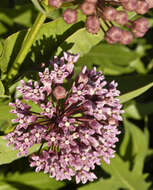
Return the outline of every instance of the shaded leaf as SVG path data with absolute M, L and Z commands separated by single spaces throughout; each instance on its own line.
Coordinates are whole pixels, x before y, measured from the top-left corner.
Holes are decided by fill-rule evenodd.
M 138 120 L 142 119 L 147 115 L 149 115 L 153 113 L 153 103 L 152 101 L 147 103 L 140 103 L 134 102 L 132 101 L 131 103 L 127 105 L 125 109 L 124 109 L 126 117 L 132 118 Z
M 77 30 L 79 26 L 78 24 L 74 25 L 72 30 L 66 33 L 64 33 L 64 32 L 72 27 L 72 25 L 69 25 L 64 22 L 62 18 L 60 18 L 56 20 L 43 25 L 36 38 L 36 42 L 33 45 L 33 47 L 37 47 L 36 52 L 39 53 L 39 56 L 42 56 L 41 53 L 44 49 L 43 49 L 45 45 L 45 50 L 48 50 L 47 53 L 48 53 L 47 58 L 50 58 L 53 52 L 54 53 L 56 50 L 56 49 L 60 43 L 62 43 L 66 38 Z M 4 46 L 3 50 L 4 50 L 0 58 L 0 62 L 1 70 L 4 72 L 6 72 L 8 68 L 8 64 L 10 68 L 11 67 L 22 45 L 22 43 L 26 33 L 26 31 L 20 31 L 22 32 L 18 32 L 8 37 L 4 42 Z M 30 57 L 33 57 L 33 55 L 29 54 Z M 38 61 L 34 59 L 33 62 Z M 42 47 L 40 47 L 40 42 L 41 44 Z M 48 45 L 46 47 L 46 42 Z M 34 51 L 33 53 L 35 53 L 33 48 L 32 50 Z M 39 61 L 41 61 L 40 58 Z M 61 35 L 62 37 L 59 36 Z M 48 49 L 49 46 L 49 50 Z
M 136 126 L 132 123 L 125 119 L 124 120 L 125 134 L 128 133 L 130 133 L 132 140 L 131 150 L 132 152 L 134 166 L 133 164 L 133 170 L 131 171 L 141 174 L 143 170 L 144 160 L 147 154 L 148 148 L 148 139 L 145 135 L 142 130 L 141 130 Z M 121 144 L 120 149 L 121 155 L 126 158 L 125 153 L 123 154 L 124 151 L 126 151 L 126 147 Z

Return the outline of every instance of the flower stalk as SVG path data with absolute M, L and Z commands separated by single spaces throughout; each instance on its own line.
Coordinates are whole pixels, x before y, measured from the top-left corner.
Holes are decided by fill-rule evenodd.
M 35 40 L 37 35 L 40 30 L 42 26 L 42 25 L 46 19 L 46 15 L 41 12 L 40 11 L 32 27 L 28 31 L 25 37 L 21 48 L 13 64 L 8 72 L 7 78 L 8 82 L 10 82 L 18 72 L 20 68 L 20 67 L 24 60 L 31 47 Z

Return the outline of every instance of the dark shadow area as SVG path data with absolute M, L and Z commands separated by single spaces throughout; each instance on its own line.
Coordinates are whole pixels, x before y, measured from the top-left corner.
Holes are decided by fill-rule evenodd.
M 4 176 L 7 176 L 8 173 L 12 173 L 12 174 L 17 172 L 22 173 L 33 171 L 35 170 L 29 166 L 29 163 L 28 158 L 24 157 L 19 159 L 18 159 L 8 164 L 4 164 L 0 166 L 0 173 L 3 173 Z
M 29 78 L 36 79 L 36 76 L 38 72 L 42 70 L 41 65 L 41 63 L 46 63 L 46 67 L 48 65 L 49 61 L 49 60 L 53 59 L 53 57 L 55 54 L 57 50 L 60 46 L 63 51 L 67 51 L 72 48 L 74 44 L 73 43 L 69 43 L 69 44 L 65 41 L 68 37 L 84 26 L 83 22 L 80 22 L 75 24 L 67 30 L 61 35 L 56 35 L 56 37 L 50 36 L 51 37 L 46 37 L 44 34 L 41 39 L 36 41 L 34 45 L 31 47 L 31 51 L 29 52 L 20 69 L 19 73 L 16 77 L 15 80 L 16 80 L 21 76 L 25 76 L 25 75 Z M 18 43 L 22 42 L 23 38 L 23 36 L 20 36 L 15 46 L 16 49 L 14 51 L 16 52 L 18 49 L 19 44 Z M 12 65 L 15 56 L 14 55 L 10 62 L 11 62 Z
M 152 182 L 152 183 L 149 189 L 147 190 L 152 190 L 153 188 L 153 154 L 151 154 L 147 156 L 144 163 L 144 168 L 143 173 L 149 173 L 149 176 L 148 176 L 146 181 L 148 182 Z
M 37 188 L 30 185 L 27 185 L 23 183 L 16 181 L 18 182 L 14 181 L 7 180 L 4 182 L 6 182 L 13 187 L 17 188 L 19 190 L 41 190 Z

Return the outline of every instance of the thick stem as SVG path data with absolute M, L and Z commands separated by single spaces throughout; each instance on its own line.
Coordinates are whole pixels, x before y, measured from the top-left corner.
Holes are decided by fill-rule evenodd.
M 25 39 L 19 52 L 15 60 L 8 73 L 7 80 L 8 78 L 8 81 L 12 80 L 13 78 L 18 72 L 22 63 L 24 60 L 32 45 L 35 40 L 38 33 L 40 29 L 46 18 L 46 15 L 42 13 L 39 13 L 37 17 L 35 22 L 30 30 L 28 30 L 27 35 L 26 34 Z

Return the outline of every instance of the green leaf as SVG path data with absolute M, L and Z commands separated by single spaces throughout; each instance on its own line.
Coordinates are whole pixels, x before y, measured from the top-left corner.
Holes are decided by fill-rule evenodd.
M 130 160 L 132 164 L 131 165 L 134 171 L 135 169 L 137 173 L 142 173 L 144 162 L 144 160 L 147 154 L 148 150 L 148 138 L 146 134 L 144 133 L 136 126 L 135 125 L 124 118 L 124 128 L 125 132 L 124 133 L 124 137 L 119 148 L 119 153 L 121 157 L 125 160 Z M 139 151 L 142 150 L 144 151 Z
M 41 6 L 38 1 L 39 0 L 31 0 L 34 5 L 38 10 L 44 14 L 47 13 L 45 11 Z
M 125 112 L 125 116 L 131 118 L 138 120 L 142 119 L 146 116 L 153 113 L 153 102 L 151 101 L 147 103 L 138 103 L 133 101 L 131 102 L 127 105 L 126 106 L 124 110 Z
M 97 33 L 99 34 L 94 35 L 87 32 L 85 28 L 81 29 L 76 32 L 69 37 L 63 42 L 65 43 L 62 43 L 58 49 L 57 55 L 58 54 L 62 51 L 64 50 L 64 51 L 66 50 L 68 45 L 66 44 L 69 44 L 73 47 L 67 49 L 70 50 L 74 53 L 80 53 L 81 57 L 82 56 L 90 51 L 92 47 L 99 43 L 104 37 L 104 33 L 101 31 Z M 77 64 L 79 64 L 78 62 Z
M 88 185 L 82 186 L 84 187 L 79 188 L 79 190 L 94 190 L 92 189 L 98 190 L 102 188 L 104 190 L 109 190 L 109 189 L 113 190 L 117 190 L 122 188 L 130 190 L 134 190 L 139 189 L 148 190 L 148 188 L 150 185 L 149 183 L 145 182 L 145 179 L 146 175 L 135 173 L 134 171 L 130 171 L 129 168 L 129 164 L 128 162 L 124 162 L 117 154 L 111 161 L 111 163 L 112 164 L 108 165 L 103 162 L 102 164 L 102 168 L 111 175 L 111 178 L 107 179 L 101 179 L 98 181 L 94 183 L 92 183 Z
M 5 91 L 2 81 L 0 79 L 0 96 L 4 95 Z
M 140 88 L 136 90 L 134 90 L 128 93 L 124 94 L 119 97 L 120 99 L 120 103 L 124 103 L 140 95 L 145 92 L 153 86 L 153 82 L 149 83 L 151 84 L 145 85 L 145 86 Z
M 138 59 L 139 55 L 136 52 L 132 51 L 126 47 L 119 45 L 100 44 L 92 48 L 90 52 L 78 60 L 77 65 L 79 65 L 79 67 L 82 67 L 85 63 L 89 68 L 92 67 L 94 65 L 96 65 L 100 71 L 101 70 L 102 70 L 104 74 L 111 75 L 118 75 L 126 73 L 130 73 L 136 70 L 136 68 L 137 67 L 133 66 L 133 61 L 137 59 Z M 79 43 L 83 43 L 84 41 L 83 39 L 79 40 L 82 41 Z
M 4 164 L 9 163 L 19 158 L 20 157 L 17 157 L 18 150 L 17 152 L 17 150 L 13 150 L 13 147 L 11 146 L 7 146 L 8 141 L 4 139 L 3 140 L 3 136 L 0 136 L 0 165 Z M 38 149 L 39 151 L 40 144 L 37 144 L 35 145 L 31 148 L 29 150 L 29 154 L 30 154 L 37 151 Z M 22 155 L 21 157 L 23 157 Z
M 132 123 L 125 119 L 124 118 L 125 135 L 128 133 L 130 134 L 131 138 L 131 159 L 130 157 L 131 161 L 133 158 L 133 163 L 134 163 L 132 172 L 136 172 L 141 174 L 143 170 L 144 160 L 147 154 L 148 150 L 148 148 L 149 144 L 148 139 L 145 134 L 144 134 L 142 130 L 141 130 L 136 126 Z M 120 148 L 120 152 L 122 156 L 126 159 L 127 155 L 125 151 L 126 151 L 128 147 L 126 147 L 121 144 Z M 139 151 L 142 150 L 144 151 Z M 124 139 L 123 140 L 124 142 Z
M 12 115 L 10 112 L 11 108 L 8 104 L 9 103 L 7 98 L 7 100 L 3 98 L 1 99 L 0 100 L 0 129 L 1 131 L 5 131 L 6 129 L 11 128 L 11 120 L 15 117 L 13 113 Z
M 55 179 L 50 179 L 48 175 L 41 172 L 40 173 L 32 172 L 27 172 L 29 173 L 19 174 L 21 173 L 16 173 L 10 176 L 5 176 L 5 177 L 1 179 L 0 188 L 1 190 L 5 189 L 10 190 L 8 189 L 13 190 L 25 189 L 30 190 L 56 190 L 61 188 L 65 186 L 65 182 L 56 181 Z
M 63 43 L 64 40 L 73 33 L 77 30 L 78 30 L 79 24 L 74 25 L 72 30 L 71 31 L 67 31 L 69 29 L 73 26 L 71 25 L 66 24 L 62 18 L 60 18 L 56 20 L 43 25 L 40 30 L 36 38 L 36 42 L 33 45 L 29 54 L 29 55 L 25 61 L 25 62 L 27 66 L 27 59 L 30 63 L 31 59 L 34 62 L 36 67 L 36 63 L 39 59 L 39 63 L 43 61 L 49 61 L 47 60 L 51 58 L 51 53 L 55 53 L 56 50 L 60 43 Z M 3 52 L 0 58 L 0 65 L 2 72 L 6 72 L 8 70 L 8 66 L 10 68 L 14 61 L 21 47 L 23 41 L 26 34 L 26 31 L 22 31 L 14 34 L 10 36 L 4 41 L 4 45 Z M 68 33 L 63 33 L 66 32 Z

